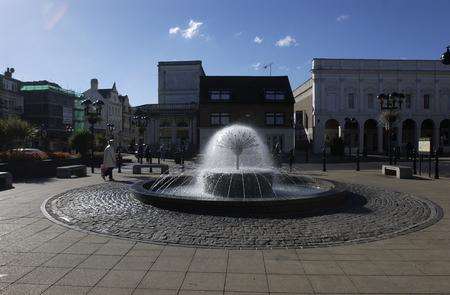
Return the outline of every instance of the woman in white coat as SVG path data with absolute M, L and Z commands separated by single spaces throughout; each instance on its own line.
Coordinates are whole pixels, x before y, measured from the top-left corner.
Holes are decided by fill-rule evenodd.
M 110 181 L 113 181 L 113 170 L 116 166 L 116 156 L 113 144 L 114 144 L 114 140 L 109 140 L 108 145 L 105 149 L 104 151 L 103 160 L 103 166 L 105 170 L 105 174 L 101 174 L 104 180 L 106 176 L 108 176 Z

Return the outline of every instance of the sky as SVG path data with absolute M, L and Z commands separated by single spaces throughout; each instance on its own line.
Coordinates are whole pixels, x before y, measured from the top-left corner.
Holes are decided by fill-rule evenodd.
M 132 106 L 157 102 L 157 61 L 182 60 L 202 60 L 206 75 L 269 75 L 269 71 L 263 66 L 272 63 L 272 75 L 287 75 L 293 89 L 310 77 L 311 58 L 379 58 L 402 59 L 437 59 L 450 42 L 450 24 L 449 20 L 450 0 L 308 0 L 69 0 L 0 0 L 0 68 L 2 72 L 8 67 L 15 67 L 14 77 L 23 81 L 44 80 L 55 82 L 64 88 L 82 92 L 89 88 L 91 78 L 98 78 L 100 88 L 109 88 L 116 82 L 119 93 L 129 95 Z

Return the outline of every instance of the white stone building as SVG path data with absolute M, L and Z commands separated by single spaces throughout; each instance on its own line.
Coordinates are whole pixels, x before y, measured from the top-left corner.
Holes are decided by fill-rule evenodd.
M 347 145 L 358 146 L 360 150 L 370 153 L 381 153 L 387 147 L 387 136 L 380 118 L 380 108 L 377 96 L 381 93 L 401 92 L 406 96 L 402 108 L 401 115 L 396 125 L 393 137 L 395 144 L 403 148 L 409 143 L 415 148 L 420 137 L 428 137 L 432 138 L 433 149 L 442 148 L 446 151 L 450 151 L 449 131 L 450 127 L 450 67 L 442 64 L 436 60 L 393 60 L 371 59 L 331 59 L 315 58 L 312 62 L 311 78 L 294 90 L 296 126 L 302 129 L 313 146 L 314 153 L 319 153 L 323 147 L 329 145 L 336 137 L 343 137 Z M 346 124 L 345 118 L 356 119 L 356 123 Z
M 107 124 L 110 123 L 114 124 L 114 135 L 116 136 L 122 132 L 122 121 L 123 117 L 122 110 L 122 103 L 119 98 L 119 94 L 116 88 L 116 84 L 115 82 L 111 88 L 99 89 L 98 86 L 98 79 L 91 79 L 91 87 L 83 93 L 84 97 L 89 99 L 92 101 L 100 100 L 104 102 L 104 105 L 102 109 L 102 120 L 94 126 L 96 130 L 104 132 L 108 132 L 107 128 Z

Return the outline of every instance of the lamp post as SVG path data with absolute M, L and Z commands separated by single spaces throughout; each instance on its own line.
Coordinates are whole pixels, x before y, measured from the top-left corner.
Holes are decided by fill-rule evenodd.
M 393 164 L 392 153 L 392 134 L 393 126 L 399 115 L 402 106 L 403 100 L 405 96 L 401 93 L 393 92 L 389 94 L 381 94 L 377 97 L 379 101 L 380 105 L 381 117 L 385 124 L 386 129 L 388 134 L 388 146 L 389 164 L 391 165 Z
M 108 132 L 110 136 L 111 139 L 114 139 L 114 133 L 113 133 L 115 129 L 115 125 L 113 123 L 109 123 L 105 126 L 107 126 Z
M 101 121 L 101 113 L 104 102 L 100 100 L 97 100 L 93 102 L 89 99 L 86 99 L 81 102 L 82 107 L 83 105 L 84 107 L 85 115 L 90 125 L 90 130 L 92 135 L 91 148 L 91 172 L 94 173 L 94 146 L 95 132 L 94 125 L 99 122 Z
M 349 157 L 351 158 L 352 155 L 351 150 L 352 146 L 353 138 L 352 130 L 355 125 L 357 122 L 358 121 L 354 118 L 345 118 L 345 126 L 349 128 L 348 135 L 349 133 Z
M 445 52 L 441 54 L 441 60 L 442 64 L 446 65 L 450 65 L 450 46 L 445 47 L 447 48 Z
M 136 112 L 132 119 L 132 124 L 136 127 L 138 128 L 138 132 L 140 137 L 139 139 L 138 152 L 139 154 L 139 151 L 142 151 L 142 147 L 144 140 L 144 133 L 148 125 L 149 117 L 138 111 L 139 112 Z M 142 157 L 143 155 L 138 154 L 139 159 L 137 160 L 141 162 L 142 165 Z

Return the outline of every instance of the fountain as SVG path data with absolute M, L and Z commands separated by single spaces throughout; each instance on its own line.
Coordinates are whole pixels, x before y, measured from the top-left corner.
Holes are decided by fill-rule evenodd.
M 204 159 L 200 166 L 191 173 L 180 173 L 172 175 L 164 175 L 159 178 L 137 183 L 132 186 L 132 190 L 136 198 L 144 203 L 171 209 L 190 211 L 206 210 L 207 212 L 218 211 L 225 213 L 248 212 L 257 213 L 271 213 L 283 211 L 307 211 L 338 206 L 346 200 L 343 188 L 338 184 L 306 176 L 293 175 L 281 172 L 274 167 L 268 148 L 254 129 L 243 125 L 235 124 L 217 131 L 209 141 L 204 151 L 205 155 Z

